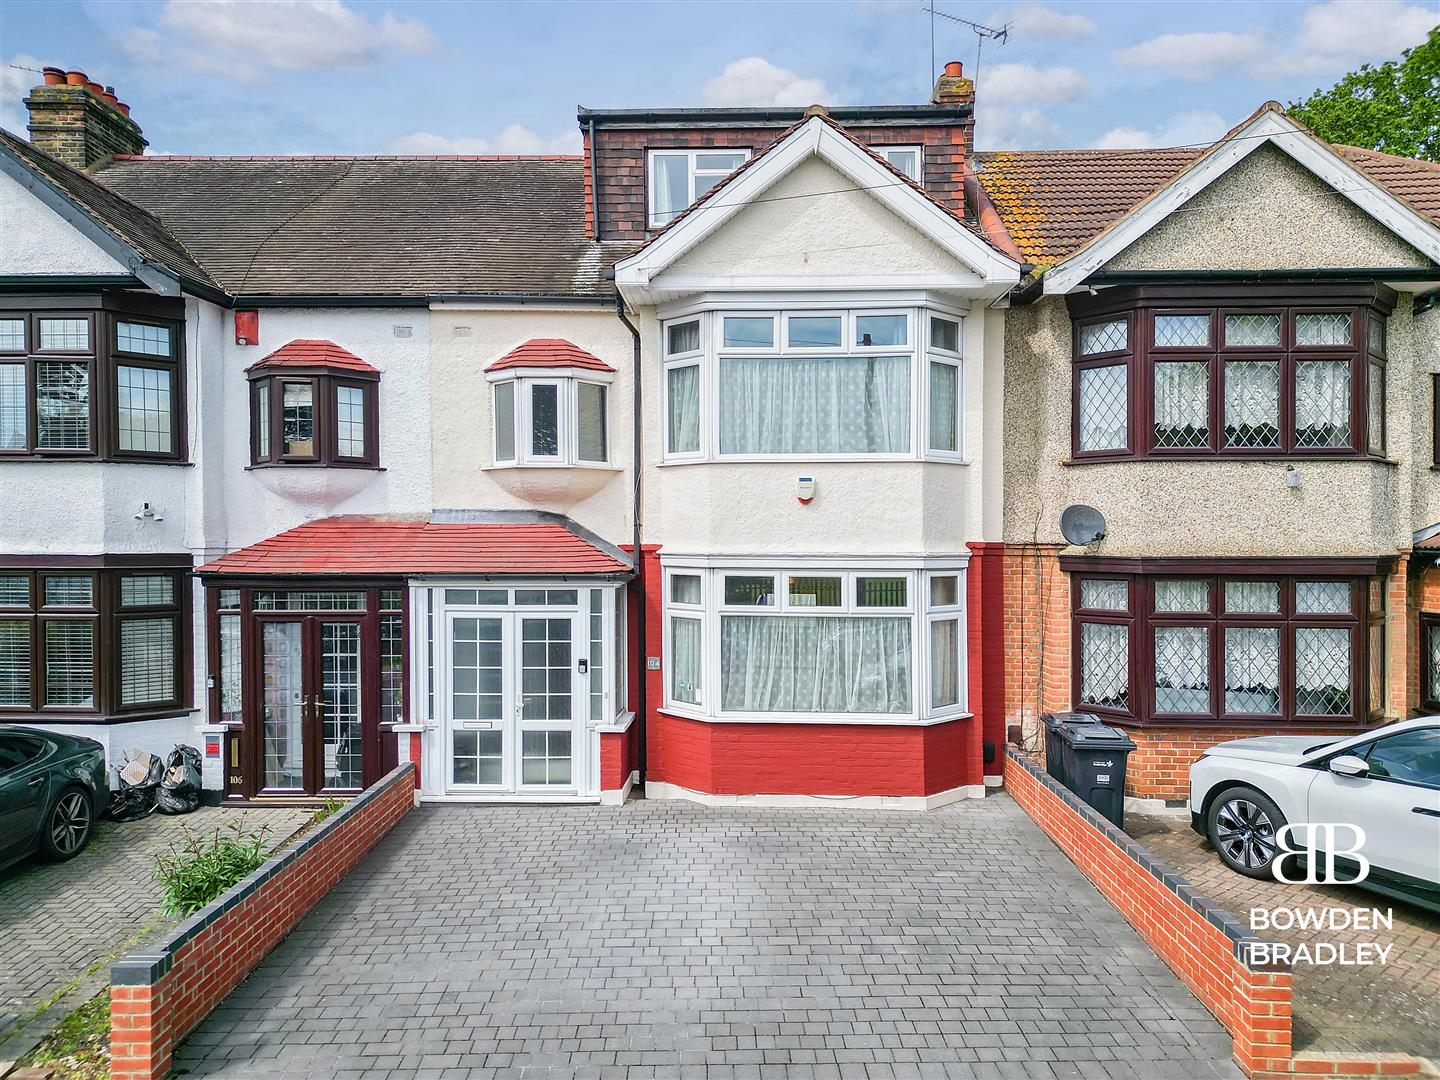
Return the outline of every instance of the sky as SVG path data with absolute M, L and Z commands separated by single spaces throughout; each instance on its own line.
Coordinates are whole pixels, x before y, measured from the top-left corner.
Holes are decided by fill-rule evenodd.
M 577 153 L 576 107 L 622 107 L 886 104 L 927 102 L 933 81 L 929 0 L 856 0 L 852 2 L 436 2 L 432 0 L 0 0 L 0 125 L 24 134 L 23 98 L 43 65 L 82 69 L 129 104 L 156 154 Z M 1011 31 L 1005 43 L 985 42 L 977 60 L 977 37 L 969 28 L 935 17 L 935 64 L 958 58 L 977 81 L 977 148 L 1000 149 L 1192 145 L 1210 142 L 1271 98 L 1288 104 L 1363 64 L 1397 57 L 1440 21 L 1440 0 L 1412 0 L 1049 2 L 935 0 L 936 10 Z

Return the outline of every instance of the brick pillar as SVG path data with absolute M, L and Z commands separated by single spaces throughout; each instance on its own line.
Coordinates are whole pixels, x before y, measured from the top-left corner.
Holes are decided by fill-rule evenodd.
M 1006 544 L 1004 559 L 1004 711 L 1006 726 L 1022 726 L 1027 748 L 1039 750 L 1038 722 L 1042 714 L 1071 707 L 1069 577 L 1060 569 L 1058 557 L 1064 545 L 1050 544 Z
M 1006 655 L 1004 543 L 975 542 L 966 545 L 972 553 L 967 573 L 968 591 L 968 653 L 969 705 L 980 726 L 982 742 L 991 744 L 993 760 L 984 765 L 984 774 L 992 776 L 1002 776 L 1006 738 Z
M 1412 618 L 1409 601 L 1409 556 L 1401 554 L 1394 573 L 1384 582 L 1386 615 L 1385 624 L 1385 677 L 1387 702 L 1382 703 L 1388 722 L 1408 717 L 1412 704 L 1418 706 L 1419 675 L 1418 670 L 1418 632 L 1412 635 L 1412 622 L 1419 624 L 1417 619 Z

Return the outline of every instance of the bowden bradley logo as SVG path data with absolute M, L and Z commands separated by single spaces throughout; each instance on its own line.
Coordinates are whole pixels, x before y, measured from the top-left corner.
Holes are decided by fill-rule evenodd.
M 1365 829 L 1353 823 L 1301 823 L 1284 825 L 1275 832 L 1275 844 L 1282 854 L 1273 861 L 1271 869 L 1276 881 L 1287 884 L 1358 884 L 1369 876 L 1370 862 L 1361 852 L 1366 840 Z M 1342 877 L 1336 870 L 1336 855 L 1353 860 L 1358 865 L 1352 877 Z M 1291 861 L 1287 856 L 1302 856 L 1306 874 L 1301 877 L 1286 876 L 1286 864 Z M 1298 847 L 1291 840 L 1300 840 Z

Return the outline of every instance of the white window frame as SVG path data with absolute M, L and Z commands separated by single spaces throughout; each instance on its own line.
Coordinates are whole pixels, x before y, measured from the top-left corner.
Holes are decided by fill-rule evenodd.
M 662 649 L 663 709 L 676 715 L 712 723 L 856 724 L 870 726 L 926 726 L 969 716 L 967 652 L 967 557 L 851 557 L 791 559 L 662 555 L 664 630 Z M 765 713 L 726 711 L 721 707 L 720 619 L 726 615 L 888 617 L 906 619 L 910 624 L 912 684 L 909 713 Z M 930 623 L 947 618 L 959 621 L 957 671 L 960 698 L 956 704 L 937 708 L 930 707 Z M 702 664 L 698 705 L 675 700 L 671 693 L 673 617 L 701 619 Z M 821 608 L 788 604 L 788 577 L 841 577 L 841 606 Z M 727 605 L 724 601 L 724 576 L 771 576 L 777 591 L 774 605 Z M 893 607 L 862 606 L 858 603 L 857 578 L 893 577 L 906 579 L 906 605 Z M 677 604 L 672 599 L 672 576 L 700 575 L 702 601 L 699 605 Z M 957 604 L 938 607 L 929 604 L 931 577 L 956 576 Z
M 613 470 L 612 373 L 573 368 L 550 369 L 514 368 L 486 374 L 490 387 L 492 467 L 584 468 Z M 579 386 L 583 383 L 605 386 L 605 461 L 582 460 L 579 455 Z M 557 389 L 558 431 L 558 455 L 540 455 L 533 453 L 532 388 L 539 385 L 555 385 Z M 514 458 L 501 458 L 498 453 L 498 431 L 495 387 L 506 383 L 514 385 Z
M 913 152 L 915 156 L 917 175 L 913 175 L 901 169 L 908 176 L 917 183 L 923 183 L 924 161 L 924 146 L 911 144 L 895 145 L 871 145 L 870 150 L 896 168 L 901 168 L 890 160 L 889 154 L 897 152 Z
M 931 301 L 890 305 L 845 305 L 843 301 L 821 301 L 771 307 L 741 306 L 683 310 L 661 320 L 662 465 L 701 462 L 856 461 L 902 461 L 925 460 L 965 465 L 965 351 L 966 313 Z M 897 453 L 834 452 L 786 454 L 721 453 L 719 444 L 720 368 L 724 357 L 805 357 L 894 356 L 908 356 L 910 371 L 910 449 Z M 699 445 L 696 451 L 675 452 L 670 449 L 669 373 L 672 369 L 698 365 L 700 390 Z M 931 356 L 957 368 L 955 451 L 929 449 L 929 365 Z M 838 347 L 790 347 L 789 327 L 792 317 L 838 316 L 842 321 L 842 344 Z M 857 339 L 858 320 L 865 316 L 905 315 L 907 345 L 848 345 Z M 775 331 L 774 345 L 769 348 L 725 347 L 724 320 L 736 318 L 771 318 Z M 958 352 L 929 348 L 929 318 L 934 315 L 959 324 Z M 699 350 L 673 354 L 666 353 L 669 327 L 699 320 Z
M 742 155 L 740 165 L 751 159 L 752 151 L 748 148 L 726 147 L 694 148 L 663 148 L 648 151 L 646 164 L 647 226 L 651 229 L 661 229 L 696 201 L 703 192 L 697 193 L 697 181 L 700 176 L 714 177 L 716 183 L 741 166 L 723 171 L 711 169 L 697 170 L 696 161 L 698 156 L 725 153 Z M 656 159 L 662 157 L 686 158 L 687 191 L 690 199 L 674 216 L 659 221 L 656 205 Z

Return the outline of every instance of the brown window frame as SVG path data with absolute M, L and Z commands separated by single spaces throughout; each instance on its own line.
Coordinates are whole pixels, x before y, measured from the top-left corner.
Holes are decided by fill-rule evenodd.
M 0 461 L 97 460 L 111 462 L 135 461 L 168 464 L 187 464 L 187 439 L 183 308 L 170 300 L 104 293 L 97 295 L 53 296 L 0 295 L 0 319 L 19 319 L 24 321 L 24 347 L 0 351 L 0 364 L 17 364 L 23 367 L 26 431 L 25 446 L 12 449 L 0 448 Z M 37 391 L 37 365 L 56 362 L 87 364 L 88 444 L 82 448 L 56 448 L 39 446 L 39 397 Z M 170 373 L 170 448 L 161 452 L 120 448 L 118 368 L 135 366 Z M 118 345 L 118 323 L 133 322 L 169 329 L 172 355 L 164 357 L 121 350 Z M 41 349 L 40 321 L 57 318 L 86 320 L 89 345 L 83 349 Z
M 1431 632 L 1440 632 L 1440 613 L 1420 612 L 1418 640 L 1419 705 L 1421 710 L 1428 713 L 1440 713 L 1440 696 L 1431 695 L 1430 690 L 1432 683 L 1428 645 L 1428 639 Z
M 379 375 L 325 367 L 286 366 L 253 370 L 249 374 L 249 398 L 251 461 L 249 468 L 307 467 L 380 469 L 379 423 Z M 285 453 L 283 424 L 284 386 L 288 383 L 311 385 L 314 451 L 310 454 Z M 359 456 L 342 455 L 339 451 L 338 416 L 338 387 L 360 387 L 364 392 L 365 451 Z M 261 386 L 268 389 L 268 446 L 260 446 L 259 408 Z
M 72 723 L 98 723 L 171 717 L 193 710 L 191 598 L 191 557 L 187 555 L 131 556 L 0 556 L 0 576 L 20 575 L 28 580 L 29 605 L 0 607 L 0 621 L 26 621 L 30 626 L 30 698 L 25 705 L 0 705 L 0 723 L 58 719 Z M 122 705 L 121 626 L 128 620 L 167 618 L 173 623 L 173 668 L 175 684 L 170 698 L 128 705 Z M 53 705 L 47 702 L 45 673 L 46 625 L 59 622 L 86 622 L 92 627 L 92 705 Z M 172 579 L 171 602 L 165 604 L 122 606 L 121 579 L 133 576 L 165 576 Z M 91 599 L 88 605 L 46 604 L 44 590 L 48 577 L 90 577 Z
M 1072 321 L 1071 405 L 1071 464 L 1128 460 L 1269 460 L 1340 459 L 1385 460 L 1384 320 L 1393 308 L 1396 295 L 1384 286 L 1348 283 L 1269 286 L 1140 286 L 1108 289 L 1093 296 L 1082 294 L 1066 298 Z M 1298 446 L 1295 422 L 1296 364 L 1308 360 L 1342 359 L 1350 362 L 1350 428 L 1348 445 L 1336 447 Z M 1224 383 L 1226 362 L 1246 360 L 1279 362 L 1278 445 L 1273 447 L 1226 446 L 1224 442 Z M 1205 446 L 1158 447 L 1154 421 L 1155 365 L 1168 361 L 1202 361 L 1208 366 Z M 1080 449 L 1080 378 L 1084 370 L 1125 365 L 1127 444 L 1124 448 Z M 1226 315 L 1277 314 L 1281 316 L 1281 342 L 1274 346 L 1225 345 L 1222 335 Z M 1297 315 L 1344 313 L 1351 317 L 1351 342 L 1340 346 L 1299 345 L 1294 341 Z M 1203 346 L 1158 346 L 1153 343 L 1155 318 L 1169 315 L 1206 315 L 1209 320 L 1209 343 Z M 1126 319 L 1126 349 L 1085 355 L 1080 352 L 1081 332 L 1087 325 Z M 1373 370 L 1380 373 L 1380 442 L 1371 446 L 1369 388 Z M 1440 435 L 1436 438 L 1436 464 L 1440 468 Z M 1379 336 L 1371 333 L 1374 320 L 1383 327 Z M 1437 396 L 1437 429 L 1440 433 L 1440 400 Z

